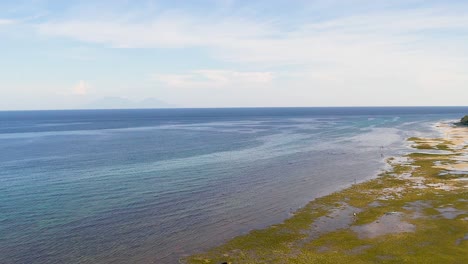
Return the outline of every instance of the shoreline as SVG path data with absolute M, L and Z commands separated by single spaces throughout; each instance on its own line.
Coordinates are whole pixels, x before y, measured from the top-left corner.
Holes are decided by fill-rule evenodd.
M 468 127 L 461 127 L 445 122 L 437 122 L 434 127 L 441 132 L 439 138 L 412 138 L 406 139 L 413 151 L 400 157 L 391 157 L 386 160 L 391 169 L 381 173 L 376 177 L 328 195 L 320 197 L 310 202 L 283 222 L 260 230 L 254 230 L 245 235 L 238 236 L 219 246 L 202 253 L 181 258 L 181 263 L 275 263 L 346 262 L 350 263 L 387 262 L 449 262 L 468 261 Z

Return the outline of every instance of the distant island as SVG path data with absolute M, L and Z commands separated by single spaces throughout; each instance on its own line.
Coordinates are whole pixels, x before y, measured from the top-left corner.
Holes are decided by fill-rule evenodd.
M 460 124 L 464 125 L 468 125 L 468 115 L 466 115 L 461 119 Z

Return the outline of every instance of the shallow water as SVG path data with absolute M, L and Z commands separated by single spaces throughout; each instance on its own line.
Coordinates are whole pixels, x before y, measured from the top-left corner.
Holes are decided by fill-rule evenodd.
M 405 137 L 434 134 L 432 127 L 434 121 L 459 118 L 468 108 L 273 108 L 269 109 L 194 109 L 0 112 L 0 238 L 0 254 L 3 263 L 172 263 L 179 257 L 220 243 L 234 236 L 281 221 L 312 199 L 374 176 L 383 165 L 382 158 L 407 152 Z

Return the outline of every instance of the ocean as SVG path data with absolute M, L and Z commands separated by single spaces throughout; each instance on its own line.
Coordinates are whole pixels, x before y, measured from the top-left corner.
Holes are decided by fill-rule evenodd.
M 468 113 L 468 107 L 342 107 L 338 108 L 248 108 L 192 109 L 101 110 L 38 111 L 0 111 L 0 263 L 176 263 L 179 257 L 215 246 L 235 236 L 282 221 L 313 199 L 376 176 L 385 166 L 384 158 L 411 151 L 404 139 L 410 136 L 437 136 L 434 125 L 437 121 L 458 119 Z

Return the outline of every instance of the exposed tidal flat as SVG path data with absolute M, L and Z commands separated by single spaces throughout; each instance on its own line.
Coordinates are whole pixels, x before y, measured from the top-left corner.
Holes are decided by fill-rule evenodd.
M 391 167 L 376 178 L 314 200 L 298 211 L 290 218 L 281 223 L 237 237 L 220 246 L 203 253 L 184 258 L 181 262 L 188 263 L 468 263 L 468 127 L 458 126 L 446 122 L 437 124 L 437 128 L 443 136 L 435 138 L 412 137 L 407 139 L 414 151 L 401 157 L 391 157 L 386 160 Z
M 283 108 L 261 109 L 185 109 L 0 112 L 0 263 L 176 263 L 180 257 L 202 252 L 223 244 L 235 237 L 276 225 L 298 214 L 312 200 L 374 178 L 386 165 L 387 157 L 397 157 L 413 152 L 409 145 L 419 145 L 425 153 L 449 153 L 450 144 L 439 142 L 434 148 L 417 142 L 409 143 L 404 139 L 414 136 L 419 138 L 437 138 L 440 133 L 433 124 L 438 121 L 458 118 L 468 111 L 466 107 L 437 108 L 371 108 Z M 328 225 L 329 221 L 317 222 L 317 231 L 309 236 L 310 241 L 340 226 L 348 226 L 350 221 L 354 221 L 355 205 L 342 203 L 343 210 L 335 210 L 317 217 L 341 219 L 335 224 Z M 391 222 L 401 214 L 390 214 L 381 221 Z M 412 225 L 402 224 L 401 230 L 412 230 Z M 458 169 L 461 164 L 451 164 Z

